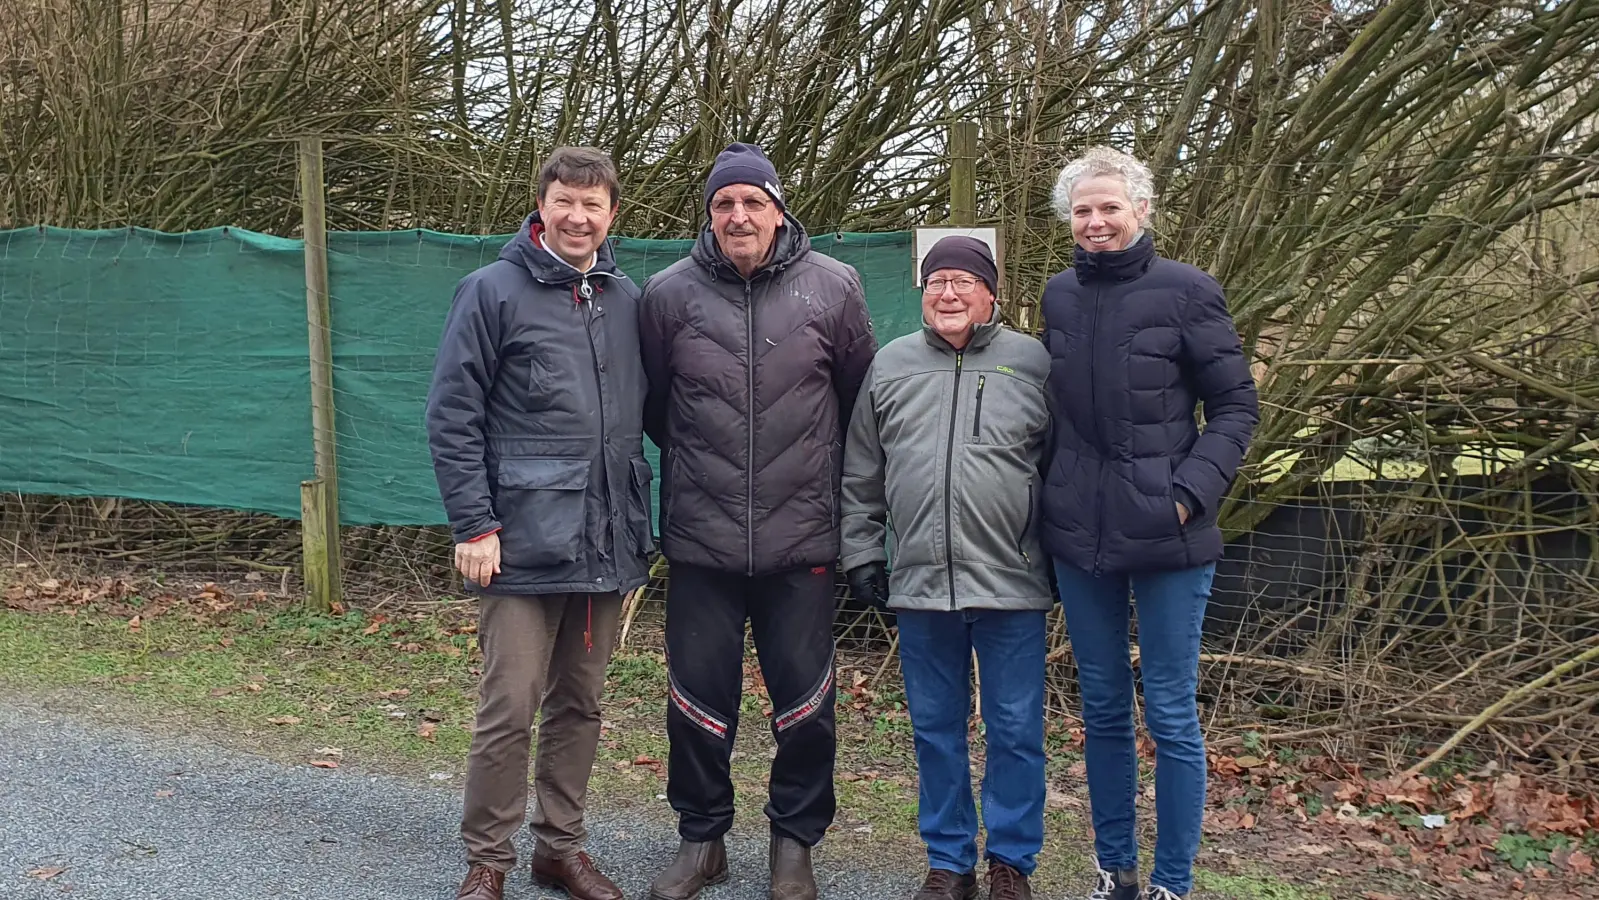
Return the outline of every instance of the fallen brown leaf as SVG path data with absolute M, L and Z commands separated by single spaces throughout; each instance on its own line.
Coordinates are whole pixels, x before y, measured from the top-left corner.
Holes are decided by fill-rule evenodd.
M 66 870 L 60 867 L 44 867 L 34 869 L 27 872 L 27 875 L 42 880 L 47 880 L 52 879 L 64 873 Z
M 140 615 L 134 615 L 128 622 L 128 629 L 135 632 L 141 628 L 142 618 Z
M 172 790 L 160 790 L 155 793 L 155 798 L 162 799 L 173 796 L 175 792 Z
M 1572 852 L 1566 862 L 1567 869 L 1577 875 L 1587 876 L 1594 874 L 1594 865 L 1590 857 L 1581 850 Z
M 290 715 L 283 716 L 268 718 L 267 723 L 274 725 L 296 725 L 302 723 L 302 718 Z
M 436 737 L 437 723 L 429 721 L 423 721 L 419 726 L 417 730 L 418 737 L 428 741 L 434 741 Z
M 339 763 L 333 760 L 325 759 L 318 759 L 310 762 L 310 766 L 326 769 L 338 769 Z
M 222 637 L 219 642 L 220 646 L 227 648 L 233 646 L 234 640 L 230 637 Z
M 405 688 L 379 691 L 378 695 L 383 698 L 388 699 L 397 699 L 406 697 L 410 695 L 411 691 Z
M 382 624 L 388 621 L 386 615 L 378 614 L 373 617 L 369 626 L 362 631 L 362 635 L 375 635 L 381 628 Z

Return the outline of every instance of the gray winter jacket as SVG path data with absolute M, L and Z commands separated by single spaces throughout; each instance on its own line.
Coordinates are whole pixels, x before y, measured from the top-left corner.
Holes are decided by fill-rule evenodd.
M 580 273 L 545 251 L 535 238 L 542 226 L 535 212 L 494 262 L 467 275 L 459 284 L 438 351 L 425 415 L 438 485 L 455 541 L 468 541 L 499 531 L 502 571 L 489 585 L 491 593 L 528 594 L 628 591 L 647 580 L 646 554 L 653 548 L 649 510 L 651 469 L 642 452 L 642 415 L 646 386 L 637 339 L 637 287 L 616 266 L 608 244 L 588 273 Z
M 1038 534 L 1040 477 L 1046 464 L 1051 420 L 1046 392 L 1051 357 L 1040 341 L 994 323 L 978 326 L 966 347 L 959 352 L 929 328 L 891 341 L 876 356 L 854 411 L 846 447 L 842 485 L 842 564 L 846 571 L 866 563 L 887 561 L 885 529 L 892 526 L 894 546 L 890 578 L 890 607 L 917 610 L 1000 609 L 1049 609 L 1054 601 Z

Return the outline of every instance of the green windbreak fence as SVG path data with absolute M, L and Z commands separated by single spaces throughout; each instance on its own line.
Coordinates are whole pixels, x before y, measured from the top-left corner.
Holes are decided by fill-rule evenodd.
M 28 228 L 0 232 L 0 490 L 17 493 L 121 497 L 248 510 L 299 518 L 301 481 L 312 476 L 309 364 L 302 242 L 227 227 L 173 235 L 139 229 L 93 231 Z M 426 442 L 423 411 L 437 341 L 458 279 L 495 258 L 510 235 L 472 236 L 406 231 L 329 234 L 329 275 L 338 436 L 341 519 L 347 524 L 425 525 L 444 522 Z M 910 233 L 816 235 L 812 247 L 859 270 L 880 342 L 919 328 L 919 293 L 912 282 Z M 687 254 L 692 241 L 617 239 L 618 264 L 639 282 Z

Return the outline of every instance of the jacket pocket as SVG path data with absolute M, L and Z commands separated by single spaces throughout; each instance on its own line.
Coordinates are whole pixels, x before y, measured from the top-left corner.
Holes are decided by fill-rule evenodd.
M 653 473 L 647 460 L 642 457 L 631 458 L 632 503 L 628 511 L 627 523 L 640 553 L 647 554 L 653 550 L 650 485 L 653 478 Z
M 1021 529 L 1018 534 L 1016 548 L 1021 559 L 1025 562 L 1031 563 L 1030 557 L 1026 550 L 1034 525 L 1036 514 L 1036 478 L 1029 474 L 1027 481 L 1027 504 L 1026 515 Z
M 672 506 L 672 489 L 675 480 L 672 476 L 673 462 L 673 450 L 669 447 L 662 449 L 660 456 L 661 463 L 660 482 L 660 517 L 658 525 L 658 530 L 664 540 L 669 525 Z
M 981 425 L 986 375 L 979 374 L 978 379 L 971 437 L 973 442 L 979 442 L 981 438 Z
M 1176 491 L 1171 464 L 1169 461 L 1167 471 L 1167 489 L 1168 509 L 1174 532 L 1180 534 L 1186 532 L 1186 524 L 1182 522 L 1177 507 L 1179 500 Z M 1194 512 L 1190 510 L 1190 518 Z
M 580 558 L 584 539 L 590 464 L 587 459 L 524 458 L 500 460 L 496 477 L 496 512 L 502 525 L 501 540 L 502 559 L 505 564 L 521 568 L 541 568 L 573 563 Z

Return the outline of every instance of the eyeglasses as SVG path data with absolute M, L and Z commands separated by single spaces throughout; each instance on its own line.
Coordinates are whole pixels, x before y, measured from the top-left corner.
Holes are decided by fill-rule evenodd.
M 767 201 L 757 198 L 735 200 L 723 199 L 717 200 L 711 205 L 712 212 L 718 215 L 728 215 L 733 213 L 736 208 L 741 207 L 748 213 L 759 213 L 765 210 L 769 205 Z
M 949 279 L 945 278 L 933 278 L 924 283 L 924 294 L 931 295 L 942 294 L 946 287 L 952 285 L 958 295 L 970 294 L 980 282 L 980 279 L 970 278 Z

